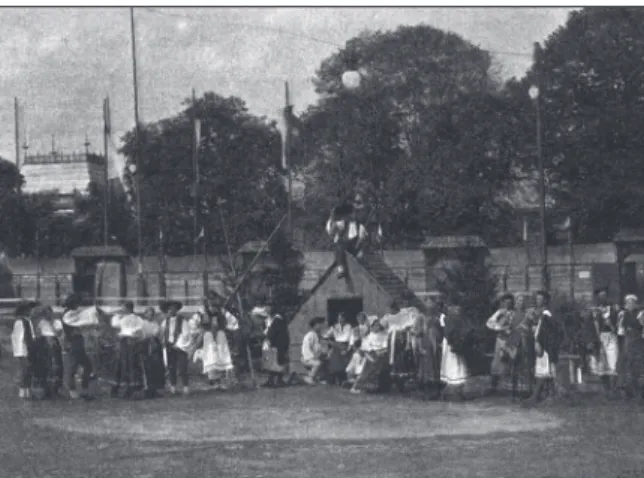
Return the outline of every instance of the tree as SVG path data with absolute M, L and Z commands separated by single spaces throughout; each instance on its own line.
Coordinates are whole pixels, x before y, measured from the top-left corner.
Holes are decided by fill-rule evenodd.
M 644 146 L 644 134 L 639 126 L 644 120 L 644 96 L 640 93 L 644 74 L 644 33 L 642 29 L 644 11 L 637 8 L 598 8 L 592 7 L 571 13 L 566 24 L 551 35 L 545 43 L 540 61 L 531 68 L 523 82 L 524 90 L 518 94 L 527 95 L 527 88 L 540 76 L 543 114 L 545 156 L 551 190 L 560 207 L 570 211 L 577 227 L 576 237 L 580 242 L 610 241 L 619 228 L 641 226 L 641 210 L 644 205 L 644 171 L 640 154 Z
M 24 226 L 23 222 L 24 216 L 24 207 L 20 192 L 24 179 L 15 164 L 5 159 L 0 158 L 0 251 L 10 255 L 16 255 L 22 253 L 21 240 L 24 234 Z
M 202 140 L 198 152 L 200 177 L 198 215 L 200 219 L 199 229 L 204 226 L 209 252 L 224 252 L 224 238 L 218 208 L 220 208 L 227 224 L 230 244 L 236 249 L 248 241 L 267 237 L 286 210 L 286 196 L 282 177 L 276 169 L 280 152 L 279 135 L 274 125 L 249 113 L 243 101 L 234 97 L 225 98 L 209 91 L 192 106 L 192 101 L 186 100 L 186 108 L 176 116 L 143 126 L 141 138 L 142 153 L 139 173 L 144 254 L 157 249 L 159 230 L 163 230 L 164 246 L 167 253 L 176 255 L 192 253 L 194 245 L 193 223 L 194 217 L 194 176 L 192 164 L 192 142 L 193 128 L 191 118 L 195 115 L 200 119 Z M 135 131 L 125 134 L 122 152 L 127 156 L 129 165 L 133 163 L 136 151 Z M 134 179 L 128 170 L 125 181 L 135 194 Z
M 294 147 L 300 159 L 299 165 L 307 178 L 307 196 L 304 202 L 309 229 L 320 229 L 330 208 L 359 178 L 369 183 L 377 198 L 380 218 L 386 223 L 386 236 L 391 246 L 420 241 L 426 233 L 441 234 L 477 232 L 487 239 L 498 237 L 493 224 L 503 231 L 503 208 L 497 198 L 512 176 L 512 156 L 519 148 L 511 127 L 516 115 L 508 114 L 515 106 L 512 98 L 501 93 L 495 80 L 490 55 L 454 34 L 444 32 L 425 25 L 411 27 L 401 27 L 392 32 L 367 32 L 347 42 L 345 48 L 322 63 L 315 82 L 321 100 L 304 114 L 299 138 Z M 358 91 L 343 91 L 340 82 L 342 71 L 359 68 L 365 71 L 363 84 Z

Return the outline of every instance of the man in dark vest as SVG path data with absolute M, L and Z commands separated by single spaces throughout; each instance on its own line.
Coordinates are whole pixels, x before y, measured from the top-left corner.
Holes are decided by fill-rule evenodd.
M 623 338 L 622 351 L 623 365 L 620 369 L 620 383 L 624 387 L 627 398 L 632 398 L 640 392 L 639 380 L 641 375 L 642 368 L 642 364 L 644 357 L 644 311 L 638 311 L 638 297 L 632 294 L 625 296 L 625 308 L 620 312 L 618 322 L 619 326 L 618 328 L 623 330 Z M 644 394 L 640 396 L 644 400 Z

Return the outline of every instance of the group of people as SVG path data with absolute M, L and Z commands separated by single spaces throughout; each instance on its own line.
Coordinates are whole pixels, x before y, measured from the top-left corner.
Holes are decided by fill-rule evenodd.
M 638 395 L 644 401 L 644 391 L 640 384 L 640 380 L 644 363 L 644 311 L 639 304 L 638 296 L 631 294 L 625 296 L 623 309 L 609 302 L 607 289 L 603 288 L 596 291 L 596 303 L 588 315 L 584 332 L 584 342 L 589 358 L 590 371 L 601 378 L 606 396 L 611 399 L 623 396 L 630 399 Z
M 392 301 L 389 312 L 382 317 L 368 316 L 363 312 L 358 314 L 355 326 L 351 325 L 343 313 L 339 314 L 336 322 L 325 329 L 325 319 L 319 316 L 310 321 L 310 330 L 303 339 L 301 361 L 308 372 L 304 381 L 311 385 L 326 382 L 348 384 L 352 393 L 381 390 L 389 384 L 391 374 L 401 368 L 406 372 L 414 371 L 416 381 L 426 399 L 437 399 L 447 385 L 453 386 L 461 397 L 467 380 L 476 366 L 467 365 L 476 360 L 468 347 L 472 330 L 463 319 L 459 307 L 452 307 L 446 314 L 438 304 L 432 305 L 426 313 L 422 313 L 408 298 Z
M 164 389 L 167 375 L 170 393 L 175 395 L 180 380 L 183 394 L 190 393 L 188 367 L 190 360 L 203 362 L 203 372 L 212 387 L 224 389 L 232 382 L 234 367 L 231 349 L 236 343 L 235 333 L 239 330 L 239 323 L 236 317 L 224 308 L 220 297 L 215 294 L 208 295 L 200 311 L 187 318 L 178 313 L 183 305 L 178 301 L 167 301 L 161 304 L 159 314 L 151 306 L 140 316 L 136 314 L 132 301 L 125 301 L 121 309 L 110 317 L 98 307 L 81 308 L 79 298 L 73 294 L 64 301 L 62 318 L 54 319 L 52 308 L 35 302 L 23 302 L 16 307 L 12 338 L 13 355 L 19 362 L 19 398 L 30 399 L 34 389 L 43 390 L 43 398 L 55 398 L 64 388 L 72 399 L 82 398 L 89 400 L 94 398 L 89 389 L 91 381 L 97 378 L 85 344 L 86 331 L 109 327 L 117 339 L 115 366 L 112 375 L 111 397 L 130 398 L 141 391 L 146 398 L 153 398 Z M 79 371 L 81 376 L 81 392 L 77 391 L 76 376 Z

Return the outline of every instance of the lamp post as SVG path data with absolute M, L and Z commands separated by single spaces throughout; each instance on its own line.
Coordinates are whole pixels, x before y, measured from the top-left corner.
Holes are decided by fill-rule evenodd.
M 529 95 L 535 106 L 536 118 L 536 134 L 537 156 L 537 165 L 539 177 L 539 199 L 541 248 L 541 285 L 542 289 L 547 291 L 549 289 L 548 270 L 548 265 L 546 227 L 546 201 L 545 178 L 545 171 L 543 154 L 542 149 L 541 115 L 539 97 L 540 99 L 540 91 L 538 86 L 532 86 L 529 90 Z

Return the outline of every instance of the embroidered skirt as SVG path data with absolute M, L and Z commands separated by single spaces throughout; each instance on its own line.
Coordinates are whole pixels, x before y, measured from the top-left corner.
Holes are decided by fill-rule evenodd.
M 600 349 L 598 353 L 590 357 L 589 364 L 592 373 L 599 376 L 608 375 L 616 375 L 617 371 L 617 365 L 619 352 L 618 339 L 616 335 L 610 332 L 602 332 L 600 335 Z
M 453 352 L 446 338 L 444 338 L 442 346 L 442 356 L 440 372 L 441 381 L 445 382 L 449 385 L 463 385 L 470 376 L 466 363 L 464 358 Z
M 203 373 L 208 374 L 231 371 L 234 367 L 228 342 L 227 335 L 221 330 L 216 333 L 214 339 L 212 332 L 206 332 L 204 335 L 203 360 Z
M 390 370 L 389 361 L 389 357 L 387 351 L 381 352 L 369 352 L 355 385 L 357 389 L 368 391 L 377 391 L 382 388 L 384 380 L 389 379 L 388 375 Z

